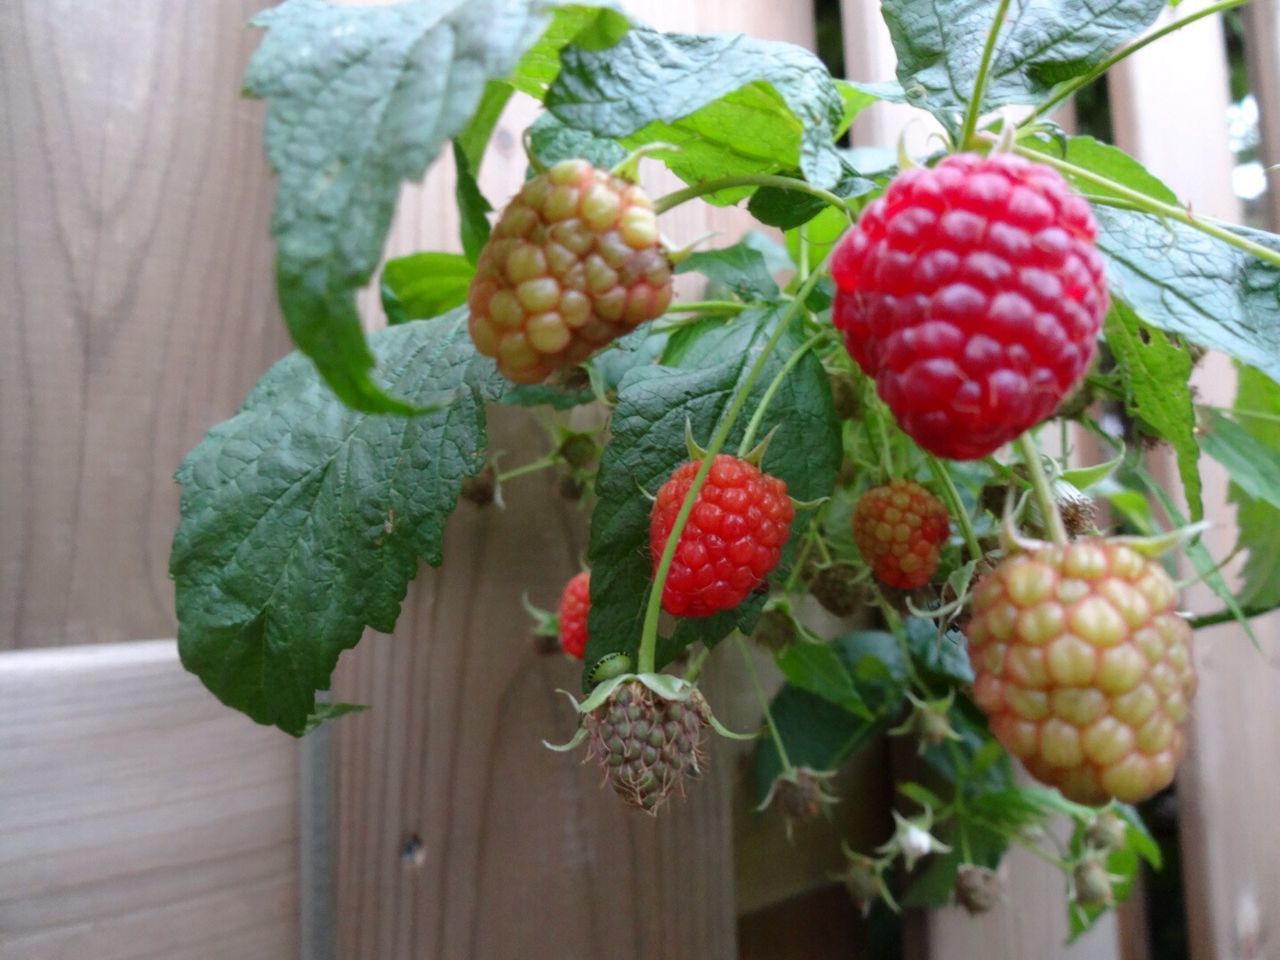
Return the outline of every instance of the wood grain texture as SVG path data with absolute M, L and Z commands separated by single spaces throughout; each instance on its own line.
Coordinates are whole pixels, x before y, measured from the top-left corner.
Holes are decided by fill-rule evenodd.
M 1184 882 L 1192 959 L 1235 958 L 1259 960 L 1280 951 L 1280 833 L 1270 823 L 1271 812 L 1280 807 L 1280 768 L 1272 760 L 1280 751 L 1280 735 L 1267 719 L 1280 715 L 1280 617 L 1253 621 L 1262 650 L 1254 649 L 1240 629 L 1230 624 L 1196 633 L 1196 659 L 1201 684 L 1191 712 L 1189 748 L 1177 781 Z M 1231 187 L 1231 157 L 1226 133 L 1227 80 L 1222 30 L 1218 18 L 1207 18 L 1141 51 L 1118 70 L 1110 90 L 1117 142 L 1145 163 L 1199 213 L 1236 220 L 1240 209 Z M 1235 542 L 1234 509 L 1226 502 L 1228 476 L 1216 462 L 1201 458 L 1206 514 L 1215 524 L 1202 538 L 1215 558 L 1227 556 Z M 1201 363 L 1194 379 L 1202 402 L 1230 406 L 1236 380 L 1229 360 L 1213 353 Z M 1197 585 L 1183 595 L 1186 607 L 1201 612 L 1219 609 L 1220 603 L 1207 588 Z M 1163 472 L 1167 489 L 1179 490 L 1175 469 L 1165 460 Z M 1178 15 L 1184 14 L 1198 3 L 1179 6 Z
M 179 501 L 172 470 L 208 426 L 230 415 L 260 373 L 289 347 L 276 313 L 268 229 L 272 183 L 261 149 L 262 105 L 240 98 L 241 74 L 257 35 L 245 26 L 260 0 L 130 0 L 106 4 L 82 0 L 11 0 L 0 6 L 0 205 L 5 211 L 0 235 L 0 553 L 0 648 L 126 640 L 174 634 L 173 602 L 166 564 Z
M 239 958 L 288 958 L 297 954 L 296 741 L 225 709 L 181 669 L 173 641 L 148 642 L 0 653 L 0 960 L 235 960 Z
M 556 687 L 578 690 L 579 665 L 534 654 L 521 592 L 548 608 L 585 553 L 587 512 L 555 498 L 552 477 L 544 472 L 508 484 L 505 511 L 462 504 L 447 528 L 443 569 L 423 572 L 412 586 L 394 636 L 369 635 L 340 665 L 337 696 L 374 705 L 369 713 L 344 719 L 335 728 L 338 758 L 338 957 L 353 958 L 641 958 L 728 960 L 736 954 L 731 798 L 735 769 L 728 752 L 713 744 L 707 775 L 657 820 L 634 815 L 599 786 L 599 772 L 541 747 L 541 739 L 568 739 L 575 720 Z M 808 2 L 665 2 L 630 5 L 637 17 L 668 30 L 731 29 L 811 43 L 813 21 Z M 444 162 L 402 197 L 387 253 L 393 255 L 419 249 L 458 249 L 450 164 Z M 516 98 L 494 135 L 479 178 L 486 195 L 499 207 L 514 190 L 525 168 L 519 133 L 534 115 L 530 101 Z M 661 228 L 677 245 L 718 229 L 711 246 L 730 244 L 748 221 L 742 211 L 716 211 L 691 202 L 662 217 Z M 491 449 L 504 451 L 507 468 L 538 456 L 548 444 L 535 418 L 525 411 L 499 409 L 492 415 Z M 660 191 L 665 181 L 647 162 L 644 182 Z M 368 297 L 368 323 L 378 325 L 373 298 Z M 714 703 L 718 689 L 713 667 L 708 688 Z
M 1240 11 L 1246 27 L 1245 53 L 1251 88 L 1258 102 L 1261 141 L 1260 158 L 1264 169 L 1268 169 L 1265 199 L 1269 230 L 1280 231 L 1280 171 L 1274 166 L 1280 162 L 1280 0 L 1254 0 Z

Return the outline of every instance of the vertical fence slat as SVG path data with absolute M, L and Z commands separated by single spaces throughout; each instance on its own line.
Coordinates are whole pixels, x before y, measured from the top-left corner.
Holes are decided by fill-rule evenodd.
M 505 512 L 462 504 L 447 528 L 443 569 L 423 572 L 410 589 L 395 636 L 369 635 L 341 666 L 336 697 L 373 705 L 367 713 L 343 719 L 335 728 L 338 762 L 338 957 L 403 960 L 439 957 L 691 958 L 729 960 L 736 955 L 731 800 L 736 771 L 716 744 L 710 771 L 656 821 L 634 815 L 600 787 L 598 771 L 543 749 L 540 738 L 568 739 L 574 719 L 555 688 L 577 689 L 578 665 L 533 655 L 519 596 L 526 589 L 534 602 L 549 607 L 585 552 L 586 512 L 556 499 L 549 474 L 535 474 L 508 485 Z M 809 2 L 690 2 L 635 3 L 638 16 L 665 29 L 708 31 L 722 29 L 812 43 L 812 14 Z M 446 160 L 402 199 L 388 252 L 458 248 L 450 165 Z M 498 206 L 512 193 L 525 167 L 519 132 L 534 115 L 527 102 L 508 112 L 499 127 L 480 175 L 485 194 Z M 716 211 L 692 202 L 661 218 L 663 231 L 678 244 L 718 229 L 713 245 L 729 244 L 747 223 L 742 211 Z M 529 412 L 499 408 L 492 417 L 491 450 L 502 450 L 508 467 L 539 456 L 547 442 Z
M 1280 664 L 1276 649 L 1280 623 L 1274 616 L 1254 623 L 1263 651 L 1254 650 L 1241 630 L 1231 624 L 1198 632 L 1196 656 L 1201 686 L 1191 711 L 1189 751 L 1177 781 L 1184 885 L 1193 960 L 1223 957 L 1262 958 L 1280 944 L 1280 836 L 1269 820 L 1280 803 L 1280 767 L 1267 760 L 1280 753 L 1280 735 L 1266 719 L 1280 712 Z M 1231 220 L 1239 219 L 1239 206 L 1231 187 L 1232 160 L 1226 135 L 1227 79 L 1222 29 L 1218 18 L 1209 18 L 1153 45 L 1123 64 L 1111 87 L 1116 140 L 1172 186 L 1198 212 Z M 1215 557 L 1225 556 L 1235 543 L 1234 510 L 1226 501 L 1227 474 L 1217 463 L 1201 458 L 1206 515 L 1217 524 L 1203 538 Z M 1201 364 L 1195 379 L 1201 402 L 1227 406 L 1232 402 L 1235 378 L 1229 361 L 1212 353 Z M 1188 589 L 1184 603 L 1196 611 L 1216 610 L 1221 604 L 1206 587 Z M 1166 464 L 1164 476 L 1170 489 L 1178 489 L 1175 471 Z M 1267 37 L 1250 34 L 1249 43 L 1268 43 Z M 1199 4 L 1181 4 L 1177 15 L 1184 14 Z
M 1258 101 L 1261 139 L 1261 160 L 1265 169 L 1280 164 L 1280 0 L 1254 0 L 1239 11 L 1246 26 L 1246 55 L 1251 87 Z M 1280 170 L 1271 169 L 1268 175 L 1267 205 L 1270 230 L 1280 231 Z

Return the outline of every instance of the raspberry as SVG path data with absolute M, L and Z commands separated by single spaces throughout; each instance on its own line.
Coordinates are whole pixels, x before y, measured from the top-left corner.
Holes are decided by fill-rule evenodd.
M 558 606 L 559 634 L 560 646 L 564 653 L 575 659 L 582 660 L 587 640 L 587 618 L 589 610 L 589 572 L 584 571 L 571 578 L 563 589 Z
M 1057 787 L 1069 799 L 1094 805 L 1111 798 L 1134 804 L 1170 784 L 1186 742 L 1181 728 L 1196 686 L 1189 624 L 1174 612 L 1175 588 L 1162 566 L 1122 544 L 1089 537 L 1065 546 L 1047 545 L 1008 558 L 976 584 L 967 632 L 976 703 L 987 716 L 992 734 L 1039 780 Z
M 808 587 L 811 594 L 823 608 L 835 616 L 844 618 L 852 616 L 862 608 L 865 602 L 859 579 L 859 569 L 850 563 L 838 562 L 828 566 L 816 569 L 808 579 Z
M 601 705 L 583 717 L 583 726 L 589 738 L 588 756 L 599 762 L 614 790 L 630 804 L 653 814 L 674 791 L 682 789 L 685 776 L 698 774 L 701 761 L 701 736 L 709 714 L 705 701 L 696 689 L 691 691 L 688 700 L 669 700 L 638 679 L 630 679 L 619 684 Z
M 837 287 L 832 320 L 843 333 L 849 353 L 876 384 L 878 392 L 909 436 L 934 455 L 963 460 L 983 457 L 1052 413 L 1095 355 L 1097 333 L 1108 302 L 1101 259 L 1094 246 L 1096 226 L 1087 202 L 1071 192 L 1056 170 L 1013 156 L 960 154 L 947 157 L 934 168 L 913 168 L 900 173 L 838 244 L 830 269 Z
M 480 255 L 468 295 L 470 334 L 479 353 L 495 358 L 502 374 L 516 383 L 538 383 L 557 370 L 576 365 L 604 345 L 664 312 L 672 296 L 671 265 L 661 245 L 651 200 L 638 186 L 594 168 L 584 160 L 565 160 L 529 180 L 504 211 Z
M 862 495 L 855 507 L 852 519 L 852 532 L 855 543 L 877 579 L 884 584 L 901 589 L 911 589 L 927 584 L 937 567 L 940 547 L 950 534 L 947 510 L 939 500 L 918 484 L 898 478 L 883 486 L 872 488 Z
M 722 454 L 716 456 L 682 533 L 663 589 L 662 608 L 675 616 L 702 617 L 735 607 L 751 593 L 777 565 L 794 513 L 784 482 L 768 475 L 744 460 Z M 652 508 L 650 523 L 650 551 L 655 571 L 674 522 L 700 464 L 695 459 L 680 466 L 660 488 Z

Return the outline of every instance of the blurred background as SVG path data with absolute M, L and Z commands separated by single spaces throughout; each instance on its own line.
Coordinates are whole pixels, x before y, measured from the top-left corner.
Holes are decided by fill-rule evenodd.
M 1256 652 L 1231 625 L 1199 634 L 1201 685 L 1190 754 L 1175 788 L 1144 809 L 1168 861 L 1121 912 L 1067 950 L 1064 892 L 1057 872 L 1023 855 L 1009 858 L 1007 902 L 979 919 L 953 909 L 861 916 L 831 874 L 840 867 L 839 839 L 867 848 L 888 835 L 897 754 L 881 742 L 861 753 L 843 779 L 837 817 L 787 840 L 779 820 L 753 815 L 740 772 L 743 747 L 717 741 L 710 773 L 658 822 L 632 815 L 597 789 L 597 773 L 544 750 L 539 741 L 567 737 L 574 720 L 554 689 L 574 685 L 577 665 L 534 652 L 519 594 L 548 607 L 585 550 L 585 511 L 557 497 L 547 474 L 511 483 L 505 512 L 462 504 L 449 525 L 444 570 L 421 572 L 394 635 L 371 634 L 341 662 L 335 697 L 373 706 L 297 742 L 223 707 L 178 665 L 168 551 L 178 509 L 172 470 L 208 427 L 232 414 L 251 384 L 291 347 L 275 308 L 269 221 L 274 183 L 262 155 L 262 105 L 238 96 L 260 0 L 7 0 L 0 8 L 1 127 L 0 342 L 0 960 L 198 960 L 280 958 L 826 958 L 1158 960 L 1280 957 L 1280 764 L 1280 668 L 1274 643 Z M 1280 230 L 1280 190 L 1263 169 L 1280 161 L 1280 14 L 1275 0 L 1258 0 L 1224 17 L 1208 18 L 1133 57 L 1056 118 L 1064 127 L 1118 142 L 1202 212 Z M 671 31 L 742 31 L 814 48 L 837 76 L 877 82 L 893 76 L 893 51 L 871 0 L 638 0 L 624 4 L 637 18 Z M 386 254 L 459 248 L 449 162 L 404 193 Z M 487 154 L 480 184 L 495 206 L 512 193 L 525 168 L 519 133 L 535 114 L 530 100 L 509 109 Z M 930 129 L 909 109 L 877 104 L 854 123 L 851 145 L 922 149 Z M 752 223 L 744 213 L 688 204 L 663 217 L 664 233 L 682 244 L 713 230 L 720 247 Z M 521 411 L 496 411 L 491 442 L 515 463 L 541 451 Z M 1209 547 L 1222 557 L 1234 542 L 1224 477 L 1206 462 L 1206 507 L 1220 522 Z M 718 713 L 733 727 L 754 723 L 750 702 L 734 703 L 727 659 L 709 677 Z M 1229 404 L 1230 365 L 1209 362 L 1201 391 Z M 380 325 L 376 296 L 367 296 L 367 323 Z M 1274 617 L 1258 633 L 1280 635 Z

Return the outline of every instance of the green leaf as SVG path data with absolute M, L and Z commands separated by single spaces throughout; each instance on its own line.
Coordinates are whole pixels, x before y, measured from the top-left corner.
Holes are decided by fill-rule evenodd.
M 730 247 L 714 250 L 691 253 L 676 266 L 675 274 L 699 272 L 713 281 L 723 284 L 744 301 L 751 302 L 778 297 L 779 290 L 761 251 L 744 240 Z
M 1064 152 L 1061 141 L 1053 139 L 1045 140 L 1040 135 L 1020 141 L 1021 145 L 1053 157 L 1057 157 L 1166 204 L 1177 205 L 1179 201 L 1174 193 L 1135 159 L 1120 149 L 1087 136 L 1066 137 Z M 1092 181 L 1083 181 L 1067 173 L 1067 178 L 1079 192 L 1091 197 L 1102 197 L 1117 200 L 1128 200 L 1119 194 Z
M 459 143 L 455 141 L 453 150 L 456 172 L 455 196 L 460 216 L 460 238 L 467 260 L 473 264 L 477 263 L 481 250 L 490 237 L 491 228 L 487 215 L 493 208 L 482 194 L 473 174 L 472 167 Z
M 675 174 L 688 183 L 737 174 L 780 171 L 799 167 L 810 182 L 826 189 L 840 178 L 840 162 L 832 141 L 845 115 L 845 102 L 827 70 L 814 54 L 795 45 L 734 35 L 680 35 L 633 28 L 614 47 L 595 51 L 572 45 L 561 52 L 562 70 L 546 94 L 544 105 L 568 125 L 620 140 L 627 148 L 657 142 L 673 144 L 681 149 L 659 154 Z M 729 204 L 747 191 L 720 194 L 714 200 Z
M 223 703 L 299 736 L 316 710 L 315 692 L 326 689 L 340 653 L 356 644 L 365 625 L 387 633 L 393 628 L 407 586 L 422 559 L 439 564 L 444 521 L 453 508 L 464 479 L 481 469 L 485 442 L 483 401 L 497 397 L 503 385 L 491 362 L 475 355 L 462 310 L 447 317 L 392 327 L 370 338 L 388 387 L 429 412 L 410 418 L 365 415 L 342 405 L 320 381 L 312 364 L 295 352 L 278 363 L 254 387 L 237 416 L 213 428 L 183 462 L 175 477 L 182 487 L 180 521 L 173 544 L 169 570 L 176 583 L 179 651 L 183 662 Z
M 530 145 L 532 152 L 544 166 L 549 167 L 562 160 L 578 158 L 585 159 L 598 169 L 611 169 L 627 157 L 628 151 L 617 144 L 614 140 L 598 137 L 590 132 L 567 126 L 551 113 L 542 112 L 529 129 Z
M 1189 341 L 1224 352 L 1276 379 L 1280 379 L 1280 270 L 1195 229 L 1132 211 L 1099 206 L 1093 208 L 1099 227 L 1098 247 L 1107 260 L 1108 279 L 1114 294 L 1125 301 L 1143 321 L 1153 327 L 1186 337 Z M 1280 249 L 1280 237 L 1237 227 L 1239 233 L 1263 245 Z
M 645 324 L 611 344 L 583 364 L 600 395 L 607 400 L 614 400 L 619 385 L 628 371 L 634 367 L 655 365 L 662 354 L 669 338 L 668 332 L 655 330 L 653 325 Z M 598 398 L 592 385 L 575 390 L 545 382 L 541 384 L 511 386 L 500 400 L 505 403 L 521 406 L 549 405 L 558 411 L 593 402 Z
M 1232 483 L 1249 498 L 1267 503 L 1276 508 L 1280 508 L 1280 450 L 1270 447 L 1254 437 L 1248 430 L 1214 410 L 1207 410 L 1206 415 L 1206 429 L 1201 433 L 1200 444 L 1203 451 L 1226 468 Z
M 997 39 L 983 103 L 983 112 L 999 106 L 1040 103 L 1058 83 L 1088 72 L 1124 42 L 1142 32 L 1159 14 L 1166 0 L 1110 0 L 1103 7 L 1084 9 L 1069 3 L 1015 3 L 1011 7 Z M 897 72 L 908 101 L 931 112 L 954 131 L 973 91 L 982 50 L 998 9 L 998 0 L 883 0 L 882 9 L 898 57 Z
M 1280 538 L 1274 535 L 1280 527 L 1280 510 L 1273 503 L 1253 498 L 1234 477 L 1228 496 L 1237 506 L 1238 545 L 1248 549 L 1248 557 L 1242 572 L 1243 583 L 1238 597 L 1245 606 L 1268 607 L 1280 604 Z M 1234 411 L 1240 425 L 1253 438 L 1274 454 L 1280 450 L 1280 385 L 1250 367 L 1239 366 Z
M 835 207 L 823 199 L 809 194 L 776 187 L 761 187 L 753 193 L 748 203 L 748 211 L 762 223 L 785 230 L 790 230 L 810 221 L 821 212 Z M 841 176 L 829 191 L 841 199 L 866 195 L 877 189 L 877 182 L 861 176 L 848 162 L 841 158 Z M 800 171 L 786 171 L 788 176 L 798 176 Z M 847 222 L 851 215 L 841 214 Z
M 771 702 L 771 712 L 792 764 L 820 771 L 835 770 L 846 760 L 889 726 L 888 719 L 871 721 L 847 711 L 823 698 L 787 684 Z M 753 759 L 753 778 L 757 803 L 762 802 L 775 778 L 782 770 L 781 761 L 771 737 L 763 737 L 758 741 Z
M 611 439 L 604 451 L 597 480 L 598 503 L 592 515 L 589 558 L 593 570 L 587 663 L 593 663 L 607 653 L 620 652 L 636 657 L 651 574 L 648 539 L 650 503 L 642 492 L 653 493 L 688 456 L 684 437 L 687 422 L 697 440 L 706 444 L 783 311 L 778 308 L 748 310 L 730 323 L 703 326 L 671 366 L 636 366 L 623 377 L 611 423 Z M 810 352 L 801 358 L 774 396 L 758 435 L 778 426 L 761 468 L 785 481 L 790 494 L 798 500 L 818 500 L 831 492 L 841 455 L 837 424 L 822 363 Z M 755 385 L 745 409 L 752 410 L 789 355 L 804 342 L 795 328 L 786 333 Z M 721 620 L 701 634 L 699 624 L 691 620 L 680 636 L 712 643 L 723 635 Z M 739 417 L 725 450 L 733 451 L 750 417 Z M 780 577 L 785 569 L 785 560 L 773 574 Z
M 279 175 L 272 229 L 277 245 L 276 273 L 280 307 L 297 346 L 313 360 L 325 381 L 346 404 L 365 411 L 409 413 L 412 406 L 387 395 L 372 375 L 375 359 L 364 339 L 353 296 L 375 271 L 402 181 L 419 178 L 447 140 L 465 130 L 490 80 L 506 76 L 552 20 L 543 0 L 409 0 L 394 6 L 340 8 L 319 0 L 288 0 L 258 15 L 253 22 L 266 31 L 245 75 L 245 92 L 268 100 L 265 142 L 268 160 Z
M 362 712 L 370 708 L 366 705 L 347 703 L 319 703 L 307 720 L 304 730 L 304 735 L 313 731 L 324 723 L 353 713 Z
M 963 636 L 956 629 L 940 634 L 936 624 L 926 619 L 911 617 L 904 622 L 908 648 L 915 663 L 935 678 L 961 685 L 972 683 L 974 678 Z
M 1062 474 L 1062 479 L 1069 483 L 1078 490 L 1085 491 L 1106 480 L 1124 463 L 1126 455 L 1126 449 L 1121 444 L 1121 449 L 1114 458 L 1099 464 L 1065 470 Z
M 864 703 L 843 661 L 831 645 L 797 641 L 775 656 L 775 662 L 790 684 L 822 697 L 850 712 L 859 714 L 869 719 L 873 716 Z
M 383 270 L 381 282 L 382 303 L 389 323 L 393 325 L 413 320 L 435 317 L 465 303 L 474 268 L 465 256 L 450 253 L 424 252 L 389 260 Z
M 1193 523 L 1204 516 L 1198 466 L 1199 449 L 1195 435 L 1195 413 L 1188 385 L 1193 363 L 1188 351 L 1172 342 L 1162 333 L 1141 322 L 1131 309 L 1122 301 L 1114 301 L 1105 321 L 1105 332 L 1107 343 L 1123 375 L 1126 411 L 1138 418 L 1173 447 Z

